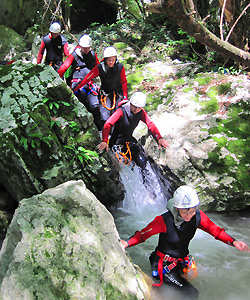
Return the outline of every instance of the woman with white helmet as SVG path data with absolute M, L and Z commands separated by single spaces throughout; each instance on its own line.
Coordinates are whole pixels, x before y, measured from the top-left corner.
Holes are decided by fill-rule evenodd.
M 75 92 L 83 87 L 87 83 L 93 79 L 99 76 L 101 81 L 101 86 L 99 95 L 101 116 L 102 124 L 109 118 L 118 107 L 118 103 L 123 99 L 127 99 L 127 81 L 124 68 L 122 64 L 117 59 L 117 52 L 114 47 L 108 46 L 110 47 L 105 48 L 103 54 L 104 58 L 101 63 L 94 67 L 88 75 L 84 79 L 74 90 Z
M 168 148 L 168 142 L 163 139 L 159 131 L 154 123 L 150 119 L 143 107 L 146 105 L 146 95 L 141 92 L 136 92 L 131 97 L 130 101 L 127 101 L 105 122 L 102 134 L 102 142 L 98 146 L 99 150 L 104 150 L 108 151 L 108 146 L 115 152 L 118 145 L 126 149 L 128 144 L 130 151 L 132 155 L 132 159 L 137 165 L 143 169 L 146 165 L 147 159 L 142 148 L 138 146 L 136 139 L 132 136 L 135 129 L 138 125 L 140 121 L 144 122 L 148 127 L 154 137 L 158 141 L 159 147 L 163 146 L 164 148 Z M 114 127 L 111 136 L 110 140 L 108 145 L 108 137 L 110 133 L 112 127 Z
M 45 64 L 50 65 L 57 71 L 62 64 L 63 62 L 63 55 L 68 56 L 69 54 L 68 44 L 67 41 L 64 36 L 60 34 L 61 32 L 61 25 L 57 22 L 53 22 L 55 23 L 52 23 L 49 29 L 49 34 L 44 37 L 42 41 L 40 46 L 39 51 L 37 58 L 37 64 L 40 64 L 43 58 L 44 52 L 46 48 L 46 51 Z
M 92 38 L 86 34 L 80 37 L 78 46 L 74 50 L 67 58 L 58 71 L 58 74 L 62 77 L 68 68 L 71 66 L 72 70 L 72 77 L 71 81 L 70 86 L 72 90 L 78 85 L 93 68 L 99 64 L 98 58 L 95 52 L 91 49 L 92 43 Z M 98 87 L 90 80 L 76 95 L 80 102 L 82 102 L 86 107 L 92 114 L 94 119 L 94 122 L 100 132 L 102 126 L 100 116 L 100 112 L 98 94 Z
M 250 248 L 242 241 L 238 241 L 226 233 L 224 229 L 213 223 L 205 213 L 197 208 L 200 202 L 196 192 L 191 186 L 180 186 L 174 193 L 173 198 L 169 200 L 167 205 L 168 209 L 165 213 L 157 217 L 144 228 L 136 233 L 126 241 L 122 240 L 121 242 L 124 248 L 130 247 L 146 241 L 149 238 L 154 235 L 159 234 L 159 238 L 157 247 L 151 254 L 149 258 L 152 269 L 152 275 L 156 280 L 160 280 L 160 283 L 155 283 L 154 286 L 160 286 L 163 282 L 175 286 L 181 291 L 185 293 L 186 297 L 194 299 L 198 299 L 199 291 L 192 285 L 191 285 L 185 277 L 183 271 L 187 271 L 192 264 L 192 260 L 189 254 L 189 244 L 198 228 L 213 236 L 214 238 L 234 247 L 243 252 L 249 252 Z

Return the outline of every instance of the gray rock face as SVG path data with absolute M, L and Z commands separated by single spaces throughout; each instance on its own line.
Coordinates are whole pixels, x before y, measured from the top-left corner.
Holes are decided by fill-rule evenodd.
M 160 90 L 162 101 L 158 106 L 157 110 L 150 112 L 151 117 L 164 137 L 169 143 L 169 148 L 159 150 L 154 140 L 147 136 L 147 131 L 144 125 L 137 128 L 137 137 L 145 135 L 144 141 L 146 151 L 161 167 L 166 177 L 176 176 L 184 184 L 188 184 L 194 187 L 199 193 L 203 209 L 221 211 L 242 209 L 250 204 L 249 199 L 250 190 L 248 183 L 250 178 L 247 168 L 249 164 L 249 113 L 250 107 L 249 102 L 250 96 L 249 92 L 250 82 L 247 76 L 236 76 L 207 73 L 196 74 L 196 78 L 183 77 L 176 81 L 170 78 Z M 154 77 L 159 81 L 159 73 L 156 68 Z
M 69 88 L 51 67 L 42 65 L 24 64 L 20 60 L 11 65 L 0 67 L 0 76 L 1 80 L 0 89 L 1 102 L 0 109 L 0 181 L 1 187 L 10 194 L 17 201 L 26 198 L 71 179 L 83 179 L 88 188 L 104 203 L 109 204 L 122 197 L 123 191 L 115 172 L 106 172 L 102 170 L 111 171 L 112 164 L 108 164 L 108 156 L 104 154 L 105 158 L 97 156 L 90 160 L 91 155 L 87 151 L 95 151 L 99 140 L 98 132 L 94 125 L 92 116 L 78 100 Z
M 119 237 L 112 216 L 87 188 L 82 181 L 69 181 L 43 193 L 21 201 L 10 225 L 0 253 L 0 288 L 2 300 L 17 299 L 42 299 L 46 300 L 71 299 L 93 300 L 98 299 L 116 300 L 121 299 L 150 299 L 150 291 L 144 277 L 132 264 L 126 255 L 119 241 Z

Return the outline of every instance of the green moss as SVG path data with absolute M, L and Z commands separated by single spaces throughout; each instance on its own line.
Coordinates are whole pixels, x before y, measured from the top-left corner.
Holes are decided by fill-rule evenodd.
M 207 77 L 197 78 L 196 76 L 195 81 L 197 81 L 199 84 L 199 86 L 205 85 L 209 83 L 212 79 L 212 77 Z
M 249 133 L 250 129 L 250 103 L 247 101 L 241 101 L 234 104 L 231 104 L 228 111 L 226 119 L 217 119 L 217 125 L 209 129 L 209 138 L 213 138 L 217 143 L 216 149 L 208 154 L 209 158 L 207 164 L 208 171 L 212 173 L 225 174 L 236 179 L 231 185 L 232 185 L 235 190 L 242 192 L 249 191 L 250 174 L 249 170 L 250 160 L 250 147 L 249 149 L 250 139 Z M 224 135 L 218 138 L 218 134 L 223 134 Z M 222 156 L 227 150 L 228 154 Z
M 187 93 L 193 90 L 193 88 L 191 87 L 187 87 L 182 90 L 184 93 Z
M 127 78 L 128 86 L 128 90 L 134 90 L 134 86 L 138 85 L 142 82 L 144 78 L 142 74 L 142 71 L 140 70 L 138 71 L 137 71 L 133 73 L 128 75 Z
M 180 78 L 178 79 L 173 81 L 168 85 L 171 86 L 181 86 L 185 84 L 186 83 L 184 79 Z
M 218 111 L 219 107 L 218 103 L 217 98 L 213 97 L 211 99 L 207 101 L 199 102 L 202 107 L 199 113 L 200 114 L 208 114 L 213 113 L 217 111 Z
M 218 95 L 222 95 L 229 91 L 231 86 L 231 83 L 225 83 L 227 84 L 216 85 L 209 88 L 207 95 L 212 98 L 216 97 Z

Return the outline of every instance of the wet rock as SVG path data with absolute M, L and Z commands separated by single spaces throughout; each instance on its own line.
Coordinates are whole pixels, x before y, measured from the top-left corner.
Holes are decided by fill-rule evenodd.
M 119 236 L 114 223 L 113 217 L 86 187 L 82 181 L 70 181 L 51 189 L 47 190 L 41 194 L 22 200 L 14 215 L 0 253 L 0 280 L 1 300 L 12 299 L 77 299 L 91 300 L 98 299 L 150 299 L 150 289 L 147 282 L 150 278 L 145 278 L 139 270 L 135 268 L 125 253 L 119 241 Z
M 95 152 L 99 139 L 98 132 L 94 125 L 92 116 L 78 100 L 69 88 L 53 69 L 49 66 L 39 65 L 18 61 L 11 65 L 0 67 L 0 75 L 1 79 L 0 92 L 1 97 L 0 116 L 0 183 L 4 190 L 10 194 L 17 201 L 26 198 L 71 179 L 82 179 L 90 190 L 106 205 L 110 205 L 122 197 L 123 191 L 118 179 L 116 170 L 112 170 L 112 163 L 108 164 L 109 158 L 106 153 L 101 158 Z

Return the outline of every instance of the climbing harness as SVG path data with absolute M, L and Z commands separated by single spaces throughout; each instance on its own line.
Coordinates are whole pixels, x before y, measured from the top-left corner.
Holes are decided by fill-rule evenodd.
M 99 92 L 99 88 L 100 90 L 99 86 L 91 81 L 88 83 L 89 89 L 92 94 L 97 96 Z
M 116 103 L 116 94 L 117 93 L 113 92 L 113 103 L 112 107 L 108 108 L 110 107 L 107 107 L 107 99 L 108 95 L 106 94 L 102 91 L 101 90 L 101 94 L 100 101 L 104 107 L 105 108 L 110 111 L 111 109 L 112 111 L 115 107 Z
M 167 274 L 168 273 L 174 268 L 176 267 L 178 262 L 181 262 L 189 260 L 189 258 L 188 256 L 184 258 L 174 258 L 157 250 L 156 253 L 160 258 L 158 262 L 158 274 L 160 278 L 160 283 L 154 283 L 153 286 L 161 286 L 163 282 L 163 270 L 165 270 Z M 170 262 L 172 263 L 168 265 L 163 268 L 163 262 Z
M 124 146 L 120 145 L 114 145 L 112 148 L 112 150 L 114 154 L 118 161 L 126 165 L 128 165 L 130 164 L 132 160 L 132 156 L 131 151 L 129 146 L 129 142 L 126 142 L 126 152 L 122 152 Z

